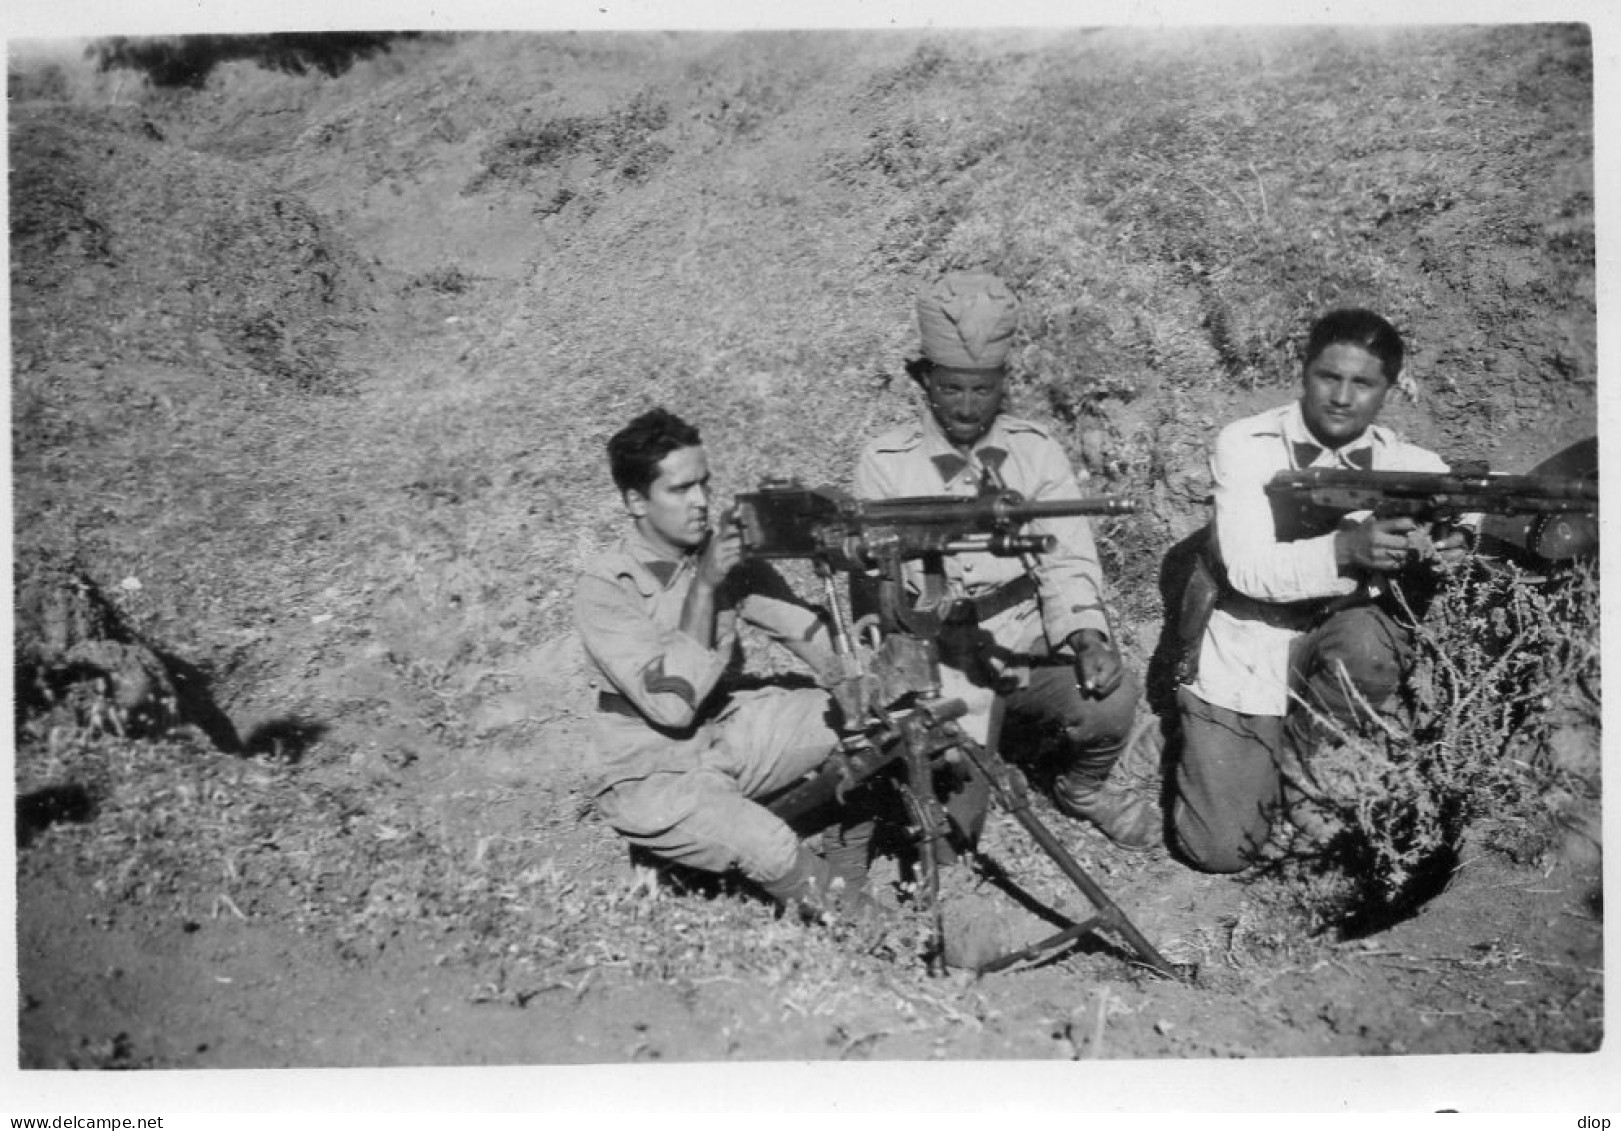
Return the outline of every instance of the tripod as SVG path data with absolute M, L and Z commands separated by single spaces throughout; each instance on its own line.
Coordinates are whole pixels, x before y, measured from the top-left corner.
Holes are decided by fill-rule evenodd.
M 846 677 L 834 692 L 847 721 L 853 724 L 842 748 L 821 768 L 768 806 L 790 824 L 831 804 L 843 804 L 853 791 L 888 776 L 903 800 L 918 867 L 917 899 L 933 918 L 936 953 L 942 932 L 939 866 L 955 854 L 948 842 L 948 818 L 937 786 L 938 772 L 949 763 L 960 766 L 986 786 L 993 803 L 1011 816 L 1090 902 L 1094 914 L 1032 944 L 977 966 L 976 974 L 994 973 L 1105 930 L 1124 942 L 1145 966 L 1161 976 L 1180 979 L 1186 975 L 1163 957 L 1033 812 L 1025 776 L 992 748 L 966 735 L 959 722 L 968 712 L 963 700 L 939 696 L 938 619 L 914 616 L 909 619 L 923 634 L 901 630 L 879 638 L 874 617 L 861 622 L 872 645 L 859 653 L 851 639 L 830 570 L 819 566 L 832 616 L 835 643 L 844 662 Z

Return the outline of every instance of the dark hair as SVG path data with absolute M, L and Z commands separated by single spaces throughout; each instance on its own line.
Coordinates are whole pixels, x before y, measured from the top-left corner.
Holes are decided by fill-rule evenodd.
M 674 450 L 700 445 L 701 440 L 697 429 L 666 409 L 658 407 L 636 417 L 610 438 L 607 446 L 612 477 L 621 492 L 633 490 L 646 495 L 657 477 L 659 463 Z
M 1401 374 L 1404 354 L 1404 345 L 1400 334 L 1390 322 L 1374 312 L 1360 308 L 1342 308 L 1325 313 L 1313 325 L 1309 333 L 1302 366 L 1308 366 L 1331 345 L 1348 344 L 1359 346 L 1379 359 L 1387 379 L 1394 380 Z

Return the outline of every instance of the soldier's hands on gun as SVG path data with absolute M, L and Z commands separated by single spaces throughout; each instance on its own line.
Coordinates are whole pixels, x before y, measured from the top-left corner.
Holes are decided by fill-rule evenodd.
M 699 554 L 697 564 L 697 583 L 717 589 L 742 559 L 742 534 L 735 505 L 724 508 L 716 524 L 712 526 Z
M 1119 653 L 1109 639 L 1096 629 L 1081 629 L 1070 635 L 1068 642 L 1074 653 L 1074 664 L 1077 686 L 1084 696 L 1101 699 L 1110 695 L 1119 687 L 1125 676 Z
M 1463 529 L 1449 523 L 1422 523 L 1409 516 L 1383 517 L 1371 516 L 1358 523 L 1344 526 L 1337 532 L 1335 541 L 1336 557 L 1340 566 L 1385 573 L 1399 571 L 1415 561 L 1432 561 L 1444 568 L 1456 565 L 1469 553 L 1469 539 Z

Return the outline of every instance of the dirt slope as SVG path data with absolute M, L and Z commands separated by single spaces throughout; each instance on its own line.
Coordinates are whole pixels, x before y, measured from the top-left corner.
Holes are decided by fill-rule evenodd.
M 1240 884 L 1195 877 L 1161 853 L 1133 861 L 1071 830 L 1084 861 L 1167 952 L 1206 971 L 1197 989 L 1143 981 L 1106 948 L 970 986 L 858 960 L 736 894 L 668 899 L 636 889 L 607 831 L 578 817 L 581 738 L 592 695 L 568 630 L 573 566 L 621 521 L 602 467 L 602 441 L 634 411 L 661 402 L 702 424 L 725 493 L 774 473 L 842 483 L 861 439 L 912 414 L 910 297 L 921 280 L 949 266 L 988 263 L 1026 296 L 1016 407 L 1050 421 L 1102 486 L 1142 498 L 1144 516 L 1103 531 L 1128 651 L 1145 665 L 1160 630 L 1159 558 L 1203 519 L 1202 446 L 1220 422 L 1290 396 L 1292 341 L 1324 304 L 1359 300 L 1392 312 L 1414 343 L 1412 398 L 1392 407 L 1399 426 L 1450 455 L 1517 469 L 1595 429 L 1591 48 L 1579 27 L 1380 32 L 1084 32 L 424 37 L 330 79 L 226 66 L 202 93 L 109 99 L 106 75 L 12 107 L 14 510 L 19 577 L 68 566 L 112 600 L 134 635 L 191 673 L 186 729 L 139 743 L 19 727 L 18 792 L 83 783 L 97 802 L 91 819 L 46 821 L 18 860 L 22 1062 L 28 1068 L 628 1062 L 633 1060 L 1276 1056 L 1593 1050 L 1603 1036 L 1599 875 L 1591 850 L 1514 863 L 1481 851 L 1425 913 L 1366 945 L 1335 947 L 1278 935 L 1272 911 Z M 1017 860 L 1010 829 L 990 843 Z

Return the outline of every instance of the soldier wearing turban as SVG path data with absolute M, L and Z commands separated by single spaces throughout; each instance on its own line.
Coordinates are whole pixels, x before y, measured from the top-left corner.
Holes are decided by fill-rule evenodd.
M 1145 848 L 1157 836 L 1159 819 L 1152 803 L 1110 778 L 1127 742 L 1139 697 L 1139 683 L 1121 662 L 1106 615 L 1097 546 L 1087 517 L 1066 517 L 1032 522 L 1031 532 L 1057 538 L 1055 551 L 1020 559 L 971 552 L 945 559 L 947 595 L 977 623 L 975 655 L 962 656 L 943 646 L 943 690 L 970 704 L 969 732 L 987 745 L 1000 739 L 998 719 L 1004 713 L 1010 724 L 1053 729 L 1058 740 L 1053 800 L 1069 816 L 1089 822 L 1122 847 Z M 972 496 L 1011 488 L 1030 501 L 1083 498 L 1084 471 L 1078 474 L 1048 428 L 1002 412 L 1008 360 L 1018 325 L 1018 299 L 1001 279 L 986 273 L 952 272 L 922 290 L 916 304 L 923 359 L 910 367 L 928 402 L 916 421 L 887 432 L 864 446 L 855 475 L 855 494 L 868 500 L 925 495 Z M 984 817 L 981 799 L 955 797 L 947 809 L 971 839 Z M 911 565 L 907 585 L 915 599 L 924 584 L 920 567 Z

